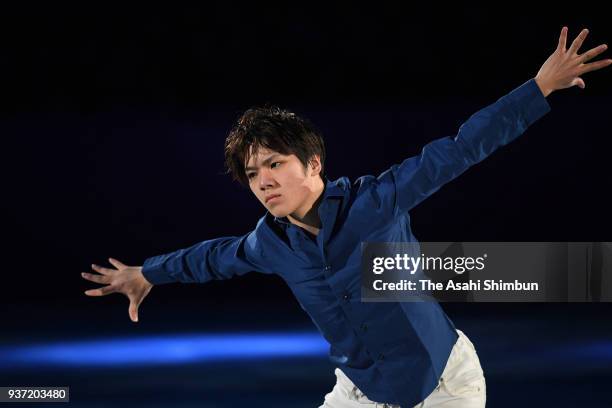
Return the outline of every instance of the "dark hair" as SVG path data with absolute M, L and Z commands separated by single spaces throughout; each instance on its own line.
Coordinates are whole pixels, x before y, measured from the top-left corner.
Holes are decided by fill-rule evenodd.
M 245 172 L 245 167 L 251 153 L 255 153 L 261 146 L 285 155 L 295 154 L 305 168 L 314 155 L 319 155 L 321 164 L 321 177 L 323 178 L 323 164 L 325 157 L 325 148 L 321 133 L 306 119 L 302 118 L 291 112 L 275 106 L 254 107 L 249 109 L 241 115 L 227 137 L 225 143 L 225 161 L 227 172 L 232 174 L 233 178 L 245 186 L 249 184 Z

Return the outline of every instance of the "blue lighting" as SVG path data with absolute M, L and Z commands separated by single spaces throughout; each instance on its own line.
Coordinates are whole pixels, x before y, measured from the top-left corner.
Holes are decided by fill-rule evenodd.
M 66 342 L 0 348 L 0 369 L 18 366 L 116 366 L 139 365 L 178 364 L 226 360 L 237 360 L 262 358 L 324 356 L 328 349 L 328 345 L 318 333 L 269 333 L 265 334 L 222 334 L 162 336 L 119 339 L 112 338 L 103 340 Z
M 612 360 L 612 341 L 599 341 L 586 344 L 581 347 L 577 347 L 566 350 L 567 353 L 572 355 L 573 357 L 580 358 L 602 362 L 609 364 Z

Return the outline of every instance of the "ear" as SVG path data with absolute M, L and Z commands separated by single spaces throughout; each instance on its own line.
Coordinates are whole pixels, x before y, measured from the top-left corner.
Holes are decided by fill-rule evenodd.
M 319 155 L 314 155 L 310 158 L 309 162 L 309 166 L 311 169 L 313 177 L 314 176 L 316 176 L 320 174 L 322 169 L 321 163 Z

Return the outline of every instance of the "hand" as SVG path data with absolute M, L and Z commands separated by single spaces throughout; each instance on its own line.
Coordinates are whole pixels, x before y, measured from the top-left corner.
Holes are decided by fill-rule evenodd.
M 588 72 L 600 69 L 612 64 L 612 59 L 602 60 L 590 63 L 585 63 L 608 49 L 606 44 L 599 45 L 582 54 L 577 53 L 584 41 L 588 33 L 588 29 L 583 29 L 579 35 L 573 41 L 569 49 L 566 50 L 567 27 L 563 27 L 559 39 L 557 48 L 549 57 L 541 67 L 535 78 L 536 82 L 546 98 L 553 91 L 577 85 L 582 89 L 586 88 L 584 81 L 580 76 Z
M 127 296 L 130 302 L 129 309 L 129 316 L 133 322 L 138 322 L 138 309 L 142 301 L 149 293 L 153 285 L 147 281 L 142 273 L 142 267 L 135 267 L 127 266 L 115 259 L 109 257 L 109 262 L 117 269 L 105 268 L 92 264 L 92 269 L 99 273 L 97 274 L 82 272 L 82 277 L 87 280 L 107 285 L 97 289 L 91 289 L 84 292 L 88 296 L 104 296 L 113 293 L 122 293 Z

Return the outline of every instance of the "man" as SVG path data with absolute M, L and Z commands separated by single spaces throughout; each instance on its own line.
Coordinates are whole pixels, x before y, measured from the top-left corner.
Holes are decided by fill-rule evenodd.
M 226 140 L 226 163 L 234 178 L 247 185 L 267 210 L 253 231 L 243 236 L 213 239 L 176 252 L 147 259 L 141 267 L 129 267 L 114 259 L 108 259 L 116 269 L 91 266 L 98 274 L 84 273 L 83 278 L 106 286 L 84 292 L 91 297 L 118 292 L 130 299 L 129 314 L 133 321 L 138 321 L 138 307 L 154 285 L 173 282 L 204 282 L 214 279 L 223 279 L 253 271 L 280 274 L 331 346 L 330 357 L 336 365 L 337 384 L 325 398 L 323 407 L 402 406 L 484 407 L 486 398 L 485 380 L 473 345 L 434 302 L 386 303 L 360 303 L 360 251 L 362 242 L 416 242 L 410 230 L 409 210 L 471 166 L 519 136 L 533 123 L 550 110 L 546 97 L 552 92 L 573 86 L 586 87 L 580 75 L 610 65 L 612 60 L 586 63 L 607 48 L 601 45 L 583 54 L 577 54 L 588 32 L 584 29 L 566 50 L 567 28 L 563 26 L 556 50 L 545 62 L 535 77 L 474 115 L 462 125 L 457 135 L 436 140 L 427 145 L 420 154 L 392 167 L 377 177 L 365 176 L 352 183 L 345 177 L 332 182 L 324 176 L 325 149 L 321 136 L 308 122 L 291 113 L 275 108 L 254 108 L 244 113 Z

